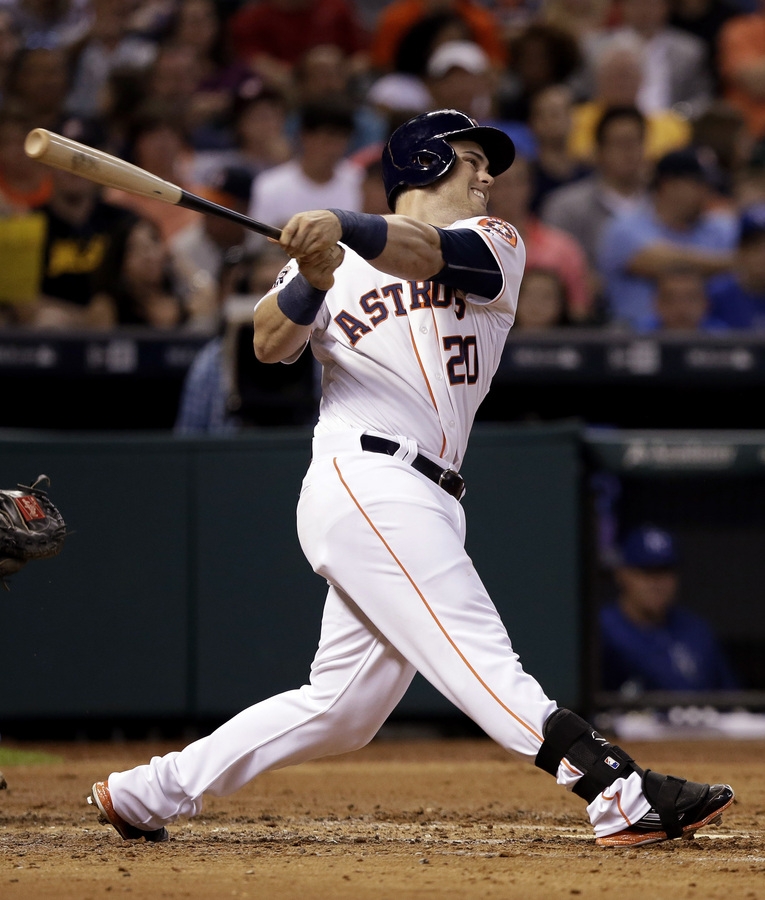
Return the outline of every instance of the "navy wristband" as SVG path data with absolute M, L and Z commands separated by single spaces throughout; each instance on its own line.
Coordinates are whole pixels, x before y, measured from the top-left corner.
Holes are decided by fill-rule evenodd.
M 342 230 L 341 241 L 365 259 L 370 260 L 379 256 L 385 248 L 387 242 L 388 224 L 385 218 L 381 215 L 350 212 L 346 210 L 330 209 L 329 211 L 336 215 L 340 222 Z
M 295 324 L 305 326 L 313 324 L 327 292 L 314 287 L 302 274 L 299 273 L 280 290 L 277 297 L 277 304 L 282 313 Z

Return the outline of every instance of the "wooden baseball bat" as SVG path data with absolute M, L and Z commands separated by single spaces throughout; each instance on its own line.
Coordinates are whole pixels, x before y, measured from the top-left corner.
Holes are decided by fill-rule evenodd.
M 45 129 L 37 128 L 28 133 L 24 147 L 26 155 L 52 167 L 67 171 L 99 184 L 191 209 L 197 212 L 214 215 L 234 221 L 264 236 L 278 240 L 281 235 L 281 230 L 196 195 L 141 168 L 100 150 L 88 146 Z

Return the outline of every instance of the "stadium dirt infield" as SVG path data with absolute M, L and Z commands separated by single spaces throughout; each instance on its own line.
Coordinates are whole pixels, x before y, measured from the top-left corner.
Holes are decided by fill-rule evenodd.
M 360 752 L 263 775 L 231 798 L 209 798 L 201 816 L 171 825 L 171 841 L 160 845 L 122 841 L 113 829 L 102 826 L 84 800 L 92 782 L 113 771 L 143 762 L 178 745 L 134 743 L 13 744 L 3 740 L 2 750 L 41 751 L 58 757 L 50 762 L 2 766 L 9 788 L 0 792 L 0 897 L 81 900 L 127 894 L 137 898 L 355 898 L 522 898 L 528 900 L 564 898 L 765 900 L 765 741 L 632 743 L 628 746 L 642 765 L 703 781 L 730 781 L 738 796 L 721 825 L 703 830 L 695 840 L 675 841 L 626 852 L 595 847 L 582 802 L 555 785 L 548 775 L 510 758 L 489 740 L 377 740 Z

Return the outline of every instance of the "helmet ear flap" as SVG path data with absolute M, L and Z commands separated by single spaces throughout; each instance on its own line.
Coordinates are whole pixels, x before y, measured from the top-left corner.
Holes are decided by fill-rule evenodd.
M 394 209 L 396 195 L 403 189 L 409 187 L 424 187 L 435 182 L 451 168 L 456 158 L 456 152 L 446 139 L 439 137 L 420 142 L 417 146 L 395 145 L 392 140 L 388 148 L 388 155 L 383 158 L 384 175 L 390 208 Z
M 456 158 L 456 153 L 448 141 L 442 138 L 436 138 L 427 142 L 413 154 L 412 159 L 413 170 L 419 169 L 426 176 L 435 180 L 447 172 L 453 164 Z M 431 181 L 422 181 L 418 183 L 415 176 L 415 186 L 423 186 Z
M 414 154 L 412 158 L 412 166 L 425 170 L 429 170 L 431 169 L 440 162 L 438 155 L 432 151 L 423 149 Z

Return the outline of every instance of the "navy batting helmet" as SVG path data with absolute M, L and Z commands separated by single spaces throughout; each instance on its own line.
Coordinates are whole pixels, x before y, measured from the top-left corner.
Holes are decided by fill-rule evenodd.
M 407 121 L 394 131 L 384 148 L 382 158 L 384 183 L 389 207 L 394 210 L 396 194 L 405 187 L 423 187 L 433 183 L 448 172 L 456 161 L 456 154 L 449 140 L 469 140 L 477 142 L 482 148 L 489 162 L 488 171 L 493 176 L 501 174 L 511 165 L 515 156 L 515 147 L 509 136 L 499 129 L 488 126 L 481 126 L 467 114 L 453 109 L 442 109 L 421 114 Z

